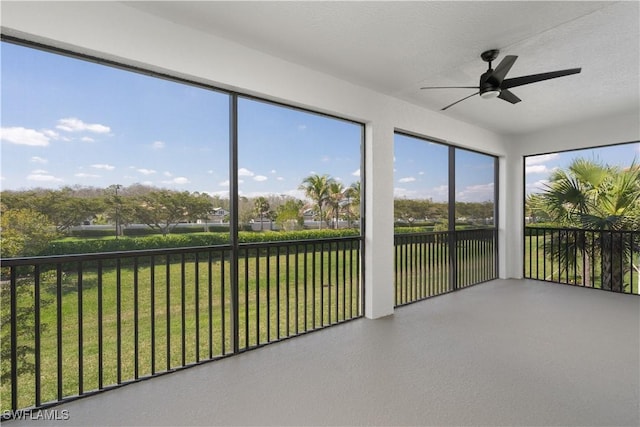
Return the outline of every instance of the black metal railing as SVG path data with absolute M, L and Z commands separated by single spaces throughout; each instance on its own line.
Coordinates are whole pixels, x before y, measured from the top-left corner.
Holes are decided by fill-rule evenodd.
M 219 246 L 12 259 L 2 260 L 1 307 L 1 362 L 3 419 L 12 411 L 27 408 L 41 408 L 98 391 L 194 365 L 359 317 L 364 313 L 360 272 L 361 237 L 305 241 L 240 244 L 234 254 L 231 245 Z
M 475 229 L 450 232 L 432 232 L 426 233 L 396 234 L 394 238 L 395 248 L 395 305 L 399 306 L 466 287 L 497 278 L 497 233 L 495 229 Z
M 524 242 L 524 277 L 532 279 L 579 286 L 597 288 L 621 293 L 638 294 L 638 283 L 640 279 L 640 231 L 608 231 L 567 228 L 526 227 Z

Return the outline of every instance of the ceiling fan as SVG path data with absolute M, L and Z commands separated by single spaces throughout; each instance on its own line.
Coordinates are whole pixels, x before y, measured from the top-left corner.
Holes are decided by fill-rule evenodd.
M 504 79 L 518 57 L 513 55 L 509 55 L 505 56 L 496 68 L 492 70 L 492 63 L 498 56 L 500 51 L 496 49 L 486 51 L 481 54 L 481 58 L 488 63 L 488 70 L 480 76 L 479 86 L 465 86 L 423 87 L 420 89 L 477 89 L 478 91 L 442 108 L 443 111 L 467 99 L 479 94 L 483 98 L 488 99 L 497 97 L 513 104 L 522 101 L 508 89 L 550 79 L 576 74 L 581 72 L 581 68 L 576 68 L 506 79 Z

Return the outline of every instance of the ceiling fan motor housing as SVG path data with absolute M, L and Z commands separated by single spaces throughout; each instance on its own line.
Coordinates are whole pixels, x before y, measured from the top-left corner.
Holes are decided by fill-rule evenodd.
M 499 95 L 501 90 L 499 82 L 493 76 L 493 69 L 489 69 L 481 76 L 479 86 L 479 93 L 482 98 L 493 98 Z

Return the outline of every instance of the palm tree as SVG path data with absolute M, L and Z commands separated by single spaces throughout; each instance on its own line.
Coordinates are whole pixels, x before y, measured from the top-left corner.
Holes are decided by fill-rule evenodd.
M 334 180 L 327 175 L 322 175 L 314 174 L 316 175 L 311 175 L 305 178 L 300 186 L 300 189 L 305 191 L 305 195 L 312 200 L 319 213 L 319 228 L 322 228 L 323 214 L 323 209 L 329 198 L 329 186 Z
M 254 201 L 254 208 L 255 212 L 259 215 L 260 221 L 260 229 L 263 230 L 263 217 L 269 213 L 270 209 L 270 205 L 268 201 L 265 197 L 259 196 Z
M 631 239 L 625 239 L 619 231 L 640 229 L 640 167 L 634 163 L 625 169 L 579 158 L 572 162 L 566 170 L 558 170 L 552 174 L 546 190 L 538 200 L 536 208 L 540 208 L 546 212 L 553 222 L 565 227 L 596 230 L 597 239 L 588 239 L 584 231 L 570 232 L 563 236 L 562 243 L 557 244 L 560 256 L 567 258 L 579 253 L 582 257 L 583 281 L 587 284 L 591 281 L 588 276 L 593 255 L 599 250 L 601 262 L 601 285 L 603 289 L 622 291 L 625 272 L 623 266 L 630 266 L 629 259 L 632 246 L 639 244 Z
M 347 217 L 348 227 L 351 227 L 351 219 L 353 214 L 357 218 L 359 218 L 361 199 L 361 184 L 359 180 L 345 189 L 344 195 L 347 199 Z
M 328 212 L 328 216 L 331 216 L 334 220 L 334 228 L 337 229 L 338 227 L 342 201 L 345 197 L 344 193 L 345 189 L 344 185 L 340 182 L 336 181 L 332 181 L 329 185 L 329 193 L 327 203 L 329 211 Z

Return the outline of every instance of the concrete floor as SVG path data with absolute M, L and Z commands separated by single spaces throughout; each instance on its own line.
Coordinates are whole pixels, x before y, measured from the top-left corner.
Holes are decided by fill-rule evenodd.
M 117 389 L 55 407 L 57 411 L 68 410 L 70 419 L 57 425 L 459 425 L 522 425 L 605 426 L 640 425 L 640 297 L 530 281 L 498 280 L 397 309 L 395 315 L 379 320 L 361 319 L 247 353 Z M 6 423 L 12 427 L 57 423 L 15 420 Z

